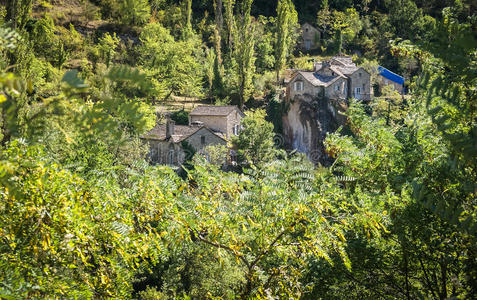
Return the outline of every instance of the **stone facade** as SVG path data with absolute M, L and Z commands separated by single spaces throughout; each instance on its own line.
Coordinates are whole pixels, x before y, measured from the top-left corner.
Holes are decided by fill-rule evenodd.
M 154 139 L 152 138 L 146 139 L 149 144 L 150 150 L 148 157 L 150 162 L 154 164 L 165 164 L 178 166 L 184 163 L 187 157 L 193 154 L 193 152 L 201 152 L 207 145 L 227 145 L 227 141 L 210 130 L 205 127 L 201 127 L 189 136 L 181 140 L 172 138 L 168 139 Z M 186 147 L 184 147 L 184 143 L 188 143 L 195 151 L 192 151 Z
M 353 98 L 360 100 L 369 100 L 371 96 L 371 78 L 370 73 L 365 70 L 361 67 L 358 70 L 348 76 L 349 80 L 349 86 L 351 87 L 348 97 Z
M 404 86 L 401 84 L 400 84 L 388 79 L 381 75 L 378 75 L 378 83 L 380 91 L 382 91 L 382 88 L 385 86 L 392 86 L 394 90 L 400 93 L 400 94 L 404 94 Z
M 241 120 L 245 115 L 239 110 L 237 106 L 207 106 L 203 105 L 195 108 L 189 115 L 189 123 L 192 124 L 199 122 L 214 131 L 220 132 L 225 135 L 226 139 L 230 139 L 233 135 L 237 135 L 240 127 Z
M 306 23 L 302 25 L 301 29 L 301 33 L 300 48 L 307 51 L 315 49 L 318 47 L 321 36 L 321 32 L 317 29 L 311 25 L 307 23 Z
M 287 99 L 292 99 L 297 95 L 309 95 L 313 97 L 325 97 L 331 99 L 338 99 L 355 98 L 361 100 L 369 100 L 371 96 L 371 89 L 370 74 L 361 67 L 356 66 L 349 57 L 336 57 L 327 62 L 314 63 L 314 71 L 297 71 L 287 85 Z
M 203 152 L 205 147 L 212 145 L 223 145 L 227 146 L 227 142 L 233 134 L 238 134 L 240 127 L 240 122 L 244 115 L 236 106 L 198 106 L 190 113 L 189 126 L 177 125 L 172 121 L 168 119 L 166 124 L 158 124 L 150 131 L 141 138 L 147 141 L 150 147 L 149 159 L 152 164 L 165 164 L 178 166 L 182 164 L 195 152 Z

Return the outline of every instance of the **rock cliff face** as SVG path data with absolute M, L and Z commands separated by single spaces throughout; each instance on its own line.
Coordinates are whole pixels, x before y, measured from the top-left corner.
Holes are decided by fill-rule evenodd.
M 312 162 L 316 164 L 319 163 L 325 166 L 329 166 L 333 160 L 326 154 L 323 143 L 327 133 L 333 132 L 346 122 L 345 117 L 341 114 L 346 108 L 346 104 L 323 98 L 313 98 L 306 94 L 301 96 L 297 96 L 289 101 L 288 109 L 283 116 L 283 129 L 285 144 L 288 148 L 297 150 L 298 152 L 305 153 Z

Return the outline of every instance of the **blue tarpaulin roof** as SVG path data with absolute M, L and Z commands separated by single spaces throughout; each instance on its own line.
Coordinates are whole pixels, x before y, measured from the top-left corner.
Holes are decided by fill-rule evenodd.
M 404 85 L 405 80 L 404 77 L 400 76 L 381 66 L 378 66 L 378 71 L 380 75 L 390 80 L 399 84 Z

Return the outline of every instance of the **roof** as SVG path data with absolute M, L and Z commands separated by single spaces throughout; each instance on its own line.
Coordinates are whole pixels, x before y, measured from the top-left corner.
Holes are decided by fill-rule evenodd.
M 189 114 L 191 115 L 212 116 L 226 116 L 235 111 L 237 111 L 243 116 L 245 116 L 243 112 L 236 106 L 232 105 L 226 106 L 204 105 L 200 105 L 196 107 L 195 107 L 193 111 Z
M 315 27 L 309 23 L 306 22 L 302 24 L 301 27 L 302 28 L 307 25 L 308 26 L 315 30 L 316 31 L 320 32 L 320 29 L 319 29 Z
M 336 81 L 340 78 L 347 78 L 338 74 L 338 76 L 328 76 L 319 74 L 314 72 L 306 71 L 300 71 L 296 73 L 302 75 L 302 77 L 313 85 L 316 86 L 323 86 L 325 87 L 330 85 Z
M 205 129 L 211 132 L 221 138 L 225 140 L 225 138 L 223 134 L 215 132 L 204 126 L 192 126 L 178 125 L 174 125 L 174 133 L 171 137 L 173 143 L 178 143 L 183 141 L 193 135 L 201 129 Z M 166 124 L 157 124 L 155 127 L 141 137 L 141 138 L 145 139 L 152 140 L 166 141 Z
M 344 75 L 350 75 L 357 71 L 359 68 L 355 65 L 340 66 L 332 65 L 330 68 L 334 71 L 338 73 L 339 72 L 343 74 Z
M 182 141 L 196 132 L 203 127 L 199 126 L 194 126 L 174 125 L 174 135 L 172 135 L 172 142 L 177 143 Z M 166 140 L 166 124 L 157 124 L 155 127 L 145 134 L 143 136 L 144 139 L 159 140 Z
M 353 63 L 352 58 L 353 57 L 347 56 L 335 56 L 331 58 L 332 61 L 336 61 L 337 62 L 343 66 L 357 66 Z
M 378 66 L 378 71 L 380 75 L 392 81 L 401 85 L 404 85 L 405 80 L 404 77 L 401 76 L 392 72 L 389 70 L 381 66 Z

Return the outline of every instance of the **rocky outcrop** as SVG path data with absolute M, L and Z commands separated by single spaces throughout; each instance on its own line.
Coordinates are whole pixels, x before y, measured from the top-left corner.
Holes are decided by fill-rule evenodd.
M 328 133 L 336 131 L 338 127 L 346 122 L 346 118 L 341 114 L 347 107 L 345 101 L 330 100 L 323 98 L 314 98 L 306 94 L 304 95 L 298 95 L 289 101 L 287 109 L 283 116 L 283 127 L 284 139 L 286 147 L 290 149 L 294 149 L 301 153 L 305 153 L 313 163 L 328 166 L 332 163 L 332 159 L 326 154 L 323 142 Z

